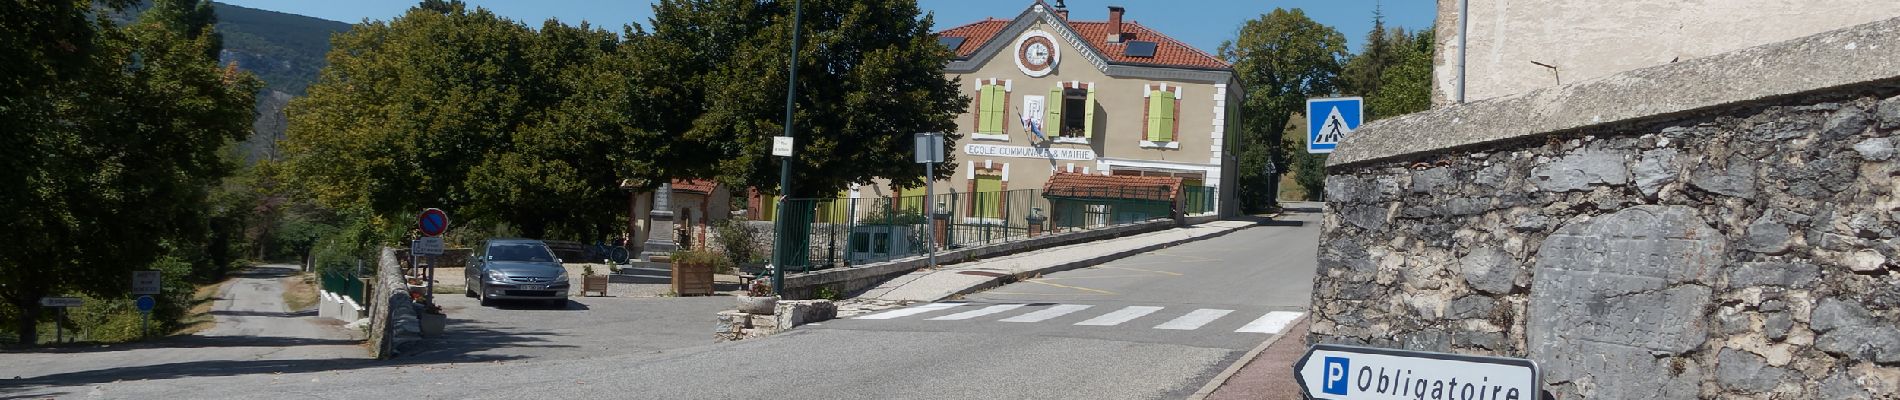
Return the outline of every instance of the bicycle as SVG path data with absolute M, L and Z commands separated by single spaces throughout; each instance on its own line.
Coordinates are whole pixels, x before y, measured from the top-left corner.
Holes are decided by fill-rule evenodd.
M 628 264 L 630 257 L 630 253 L 628 249 L 622 246 L 609 245 L 598 242 L 588 248 L 588 260 L 601 260 L 606 261 L 611 264 Z

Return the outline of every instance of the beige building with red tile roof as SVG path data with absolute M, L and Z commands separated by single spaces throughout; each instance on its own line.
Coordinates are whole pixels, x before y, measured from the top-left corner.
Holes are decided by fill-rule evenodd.
M 957 79 L 972 102 L 967 113 L 958 118 L 960 139 L 952 150 L 960 171 L 936 182 L 938 193 L 981 192 L 1022 189 L 1043 189 L 1055 174 L 1178 178 L 1177 187 L 1207 187 L 1216 195 L 1212 209 L 1226 216 L 1237 213 L 1236 194 L 1238 129 L 1231 128 L 1237 121 L 1242 92 L 1228 62 L 1130 20 L 1122 7 L 1111 7 L 1108 21 L 1072 21 L 1066 11 L 1037 0 L 1013 18 L 977 21 L 938 32 L 939 40 L 956 54 L 944 69 L 948 77 Z M 862 198 L 922 194 L 922 189 L 872 185 L 859 188 Z M 1130 184 L 1146 184 L 1146 180 L 1133 179 Z

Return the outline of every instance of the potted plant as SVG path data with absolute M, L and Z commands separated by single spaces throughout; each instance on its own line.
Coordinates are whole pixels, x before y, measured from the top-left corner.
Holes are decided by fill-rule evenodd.
M 714 273 L 729 261 L 722 255 L 711 251 L 694 249 L 673 253 L 670 258 L 672 264 L 671 279 L 671 288 L 674 293 L 681 296 L 700 295 L 711 295 L 714 291 Z
M 770 315 L 774 313 L 778 298 L 773 294 L 771 286 L 763 279 L 756 279 L 749 284 L 745 293 L 736 297 L 739 311 L 751 314 Z
M 429 337 L 433 337 L 441 335 L 445 329 L 446 325 L 446 315 L 443 311 L 440 306 L 433 304 L 420 304 L 421 306 L 418 315 L 418 319 L 422 336 Z
M 597 274 L 592 265 L 583 265 L 583 287 L 582 296 L 592 292 L 598 292 L 600 296 L 607 296 L 607 291 L 610 281 L 610 276 Z

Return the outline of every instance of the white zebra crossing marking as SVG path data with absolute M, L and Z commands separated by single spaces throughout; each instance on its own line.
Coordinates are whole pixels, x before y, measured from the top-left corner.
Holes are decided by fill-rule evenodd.
M 1234 332 L 1265 333 L 1272 334 L 1277 333 L 1286 328 L 1288 324 L 1299 318 L 1303 313 L 1298 312 L 1276 311 L 1267 314 L 1249 323 Z
M 1232 312 L 1234 310 L 1214 309 L 1199 309 L 1160 325 L 1155 326 L 1154 329 L 1177 330 L 1194 330 L 1199 328 Z
M 929 318 L 929 320 L 965 320 L 977 317 L 999 313 L 1008 311 L 1023 307 L 1026 304 L 1004 304 L 1002 305 L 994 305 L 980 309 L 962 312 L 933 318 Z
M 887 320 L 953 308 L 964 305 L 966 303 L 932 303 L 924 305 L 890 311 L 882 313 L 859 317 L 855 319 Z
M 1155 312 L 1164 308 L 1162 307 L 1150 306 L 1128 306 L 1116 311 L 1074 324 L 1076 325 L 1095 326 L 1114 326 Z
M 1082 305 L 1060 304 L 1051 307 L 1017 316 L 1003 319 L 999 321 L 1006 322 L 1039 322 L 1059 317 L 1087 309 L 1092 307 L 1092 305 Z

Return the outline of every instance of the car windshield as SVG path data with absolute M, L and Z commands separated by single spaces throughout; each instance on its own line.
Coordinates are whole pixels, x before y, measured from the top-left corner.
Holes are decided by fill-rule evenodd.
M 552 262 L 554 258 L 545 246 L 526 243 L 507 243 L 505 244 L 494 244 L 489 247 L 488 255 L 490 260 L 501 261 L 542 262 Z

